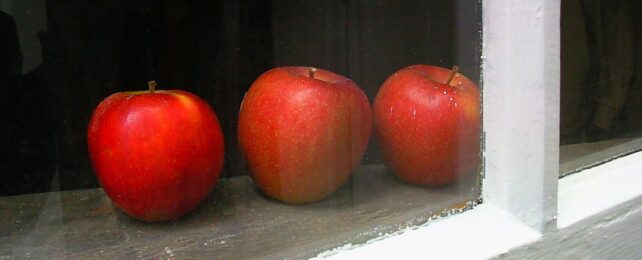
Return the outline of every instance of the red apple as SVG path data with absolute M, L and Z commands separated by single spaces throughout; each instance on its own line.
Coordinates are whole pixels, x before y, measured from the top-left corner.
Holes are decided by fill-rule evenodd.
M 259 77 L 253 84 L 247 93 L 241 106 L 238 124 L 238 132 L 240 147 L 248 163 L 250 174 L 258 188 L 271 197 L 287 203 L 306 203 L 320 200 L 330 195 L 349 179 L 350 175 L 357 167 L 365 152 L 371 131 L 372 119 L 369 101 L 361 89 L 349 79 L 328 71 L 307 67 L 282 67 L 270 70 Z
M 91 162 L 100 183 L 106 193 L 117 206 L 130 215 L 138 219 L 150 222 L 175 220 L 194 209 L 211 191 L 218 179 L 223 166 L 224 142 L 222 132 L 216 114 L 205 101 L 187 91 L 173 90 L 154 90 L 155 83 L 150 82 L 150 91 L 125 92 L 113 94 L 100 103 L 93 113 L 88 130 L 88 146 Z
M 463 176 L 478 172 L 480 160 L 480 94 L 476 84 L 464 76 L 456 72 L 456 66 L 453 71 L 443 68 L 424 65 L 414 65 L 402 69 L 390 76 L 383 84 L 376 96 L 373 106 L 376 134 L 385 162 L 398 177 L 411 184 L 434 186 L 444 185 L 456 182 Z

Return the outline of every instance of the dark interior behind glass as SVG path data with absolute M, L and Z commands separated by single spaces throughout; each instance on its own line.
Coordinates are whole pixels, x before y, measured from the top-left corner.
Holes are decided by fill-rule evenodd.
M 479 79 L 479 42 L 469 40 L 479 35 L 476 3 L 445 1 L 140 1 L 96 1 L 84 3 L 71 1 L 12 1 L 13 16 L 2 12 L 2 79 L 2 116 L 5 123 L 0 136 L 2 143 L 1 171 L 7 175 L 0 191 L 2 195 L 50 191 L 53 178 L 59 178 L 60 190 L 98 187 L 87 156 L 86 133 L 89 117 L 100 101 L 115 92 L 146 89 L 148 80 L 157 80 L 160 89 L 182 89 L 195 93 L 209 102 L 219 116 L 227 141 L 224 177 L 245 175 L 244 164 L 236 146 L 236 120 L 240 103 L 251 83 L 262 73 L 275 66 L 315 66 L 342 74 L 352 79 L 363 89 L 371 101 L 387 76 L 404 66 L 421 63 L 447 67 L 459 65 L 462 72 L 474 81 Z M 380 156 L 372 144 L 363 163 L 379 163 Z
M 561 146 L 561 175 L 563 176 L 635 151 L 642 149 L 642 78 L 642 5 L 640 1 L 630 0 L 607 1 L 603 0 L 569 0 L 561 3 L 561 107 L 560 138 Z

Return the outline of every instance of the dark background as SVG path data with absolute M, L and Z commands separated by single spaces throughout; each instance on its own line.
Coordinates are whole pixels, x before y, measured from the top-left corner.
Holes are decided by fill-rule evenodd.
M 606 140 L 642 137 L 642 1 L 636 0 L 563 0 L 561 4 L 561 87 L 560 95 L 561 103 L 560 144 L 592 143 Z
M 183 89 L 195 93 L 207 101 L 218 114 L 226 140 L 226 156 L 223 177 L 245 175 L 245 167 L 236 145 L 236 120 L 240 103 L 251 83 L 262 73 L 275 66 L 296 65 L 313 66 L 333 71 L 351 78 L 364 89 L 371 101 L 386 77 L 402 67 L 419 63 L 449 67 L 459 64 L 463 73 L 474 80 L 479 80 L 481 29 L 480 5 L 475 1 L 425 1 L 365 0 L 361 1 L 335 0 L 324 1 L 250 0 L 231 1 L 125 0 L 96 1 L 32 0 L 12 1 L 0 0 L 0 85 L 1 122 L 0 137 L 0 195 L 4 195 L 99 187 L 88 160 L 86 145 L 86 129 L 90 115 L 101 100 L 114 92 L 145 89 L 147 80 L 157 80 L 160 89 Z M 379 155 L 372 141 L 363 163 L 379 163 Z

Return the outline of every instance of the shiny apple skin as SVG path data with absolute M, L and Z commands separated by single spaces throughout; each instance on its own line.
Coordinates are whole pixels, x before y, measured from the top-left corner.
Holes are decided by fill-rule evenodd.
M 224 141 L 220 125 L 215 113 L 205 101 L 188 92 L 177 90 L 160 90 L 153 93 L 145 91 L 113 94 L 100 103 L 94 112 L 90 121 L 88 133 L 88 146 L 91 163 L 101 185 L 106 193 L 117 206 L 132 217 L 149 222 L 168 221 L 178 219 L 195 208 L 205 198 L 215 185 L 222 170 L 224 151 Z
M 479 172 L 480 156 L 480 94 L 477 86 L 470 80 L 458 72 L 449 85 L 444 84 L 452 70 L 426 65 L 414 65 L 402 69 L 393 74 L 383 83 L 373 103 L 375 132 L 384 160 L 394 174 L 408 183 L 429 186 L 439 186 L 455 183 L 463 177 Z
M 309 77 L 309 67 L 279 67 L 266 72 L 255 81 L 245 96 L 241 107 L 238 125 L 238 132 L 240 147 L 247 161 L 251 176 L 258 188 L 271 197 L 283 202 L 297 204 L 312 202 L 325 198 L 334 192 L 349 179 L 352 173 L 358 166 L 365 152 L 372 128 L 372 114 L 370 104 L 364 93 L 353 81 L 334 73 L 320 69 L 316 71 L 313 79 Z

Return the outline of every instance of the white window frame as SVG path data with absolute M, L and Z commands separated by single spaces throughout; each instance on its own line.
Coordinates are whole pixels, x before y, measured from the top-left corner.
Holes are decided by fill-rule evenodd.
M 483 42 L 482 53 L 483 85 L 484 175 L 482 183 L 483 204 L 464 213 L 437 220 L 422 226 L 387 235 L 362 245 L 350 245 L 320 254 L 324 257 L 345 259 L 414 257 L 424 259 L 442 256 L 484 258 L 501 256 L 510 252 L 519 252 L 522 257 L 558 257 L 565 249 L 550 250 L 546 247 L 593 234 L 591 225 L 609 216 L 627 215 L 612 227 L 619 227 L 624 234 L 628 222 L 642 219 L 642 151 L 558 180 L 559 172 L 560 20 L 560 0 L 485 0 L 483 4 Z M 577 249 L 579 256 L 601 246 L 627 248 L 626 241 L 614 240 L 600 244 L 593 244 Z M 640 228 L 632 231 L 634 253 L 642 254 L 634 245 L 642 240 Z M 610 232 L 602 228 L 600 232 Z

